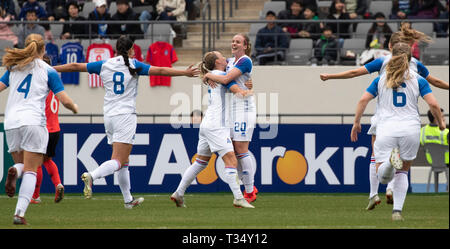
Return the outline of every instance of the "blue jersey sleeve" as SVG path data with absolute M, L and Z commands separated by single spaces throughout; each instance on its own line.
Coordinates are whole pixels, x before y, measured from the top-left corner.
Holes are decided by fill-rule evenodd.
M 418 82 L 419 86 L 419 90 L 421 95 L 421 97 L 423 97 L 427 94 L 432 92 L 432 91 L 429 84 L 427 80 L 422 77 L 418 76 L 420 77 L 417 77 Z
M 55 94 L 56 94 L 64 90 L 64 87 L 61 79 L 57 71 L 52 68 L 50 69 L 48 69 L 48 85 L 51 91 Z
M 364 66 L 369 73 L 378 72 L 380 71 L 384 61 L 384 57 L 380 57 L 364 65 Z
M 426 79 L 428 77 L 429 73 L 428 69 L 419 61 L 417 61 L 417 66 L 418 74 L 424 78 Z
M 246 57 L 247 58 L 243 58 L 234 66 L 237 68 L 241 71 L 242 74 L 246 73 L 250 73 L 252 69 L 252 63 L 250 59 Z
M 379 77 L 375 78 L 368 88 L 367 87 L 366 91 L 371 94 L 375 97 L 378 95 L 378 84 L 380 77 L 378 76 Z
M 234 81 L 232 81 L 229 83 L 225 85 L 224 86 L 228 89 L 230 89 L 233 85 L 237 85 L 237 82 L 233 80 Z
M 135 67 L 138 71 L 138 75 L 149 75 L 149 70 L 151 66 L 147 64 L 141 62 L 135 59 L 134 62 Z
M 95 61 L 97 62 L 93 62 L 87 63 L 87 69 L 88 73 L 92 74 L 96 74 L 99 75 L 101 71 L 101 68 L 104 62 L 105 61 Z
M 8 69 L 0 79 L 0 83 L 1 82 L 7 86 L 8 88 L 9 86 L 9 77 L 10 73 Z

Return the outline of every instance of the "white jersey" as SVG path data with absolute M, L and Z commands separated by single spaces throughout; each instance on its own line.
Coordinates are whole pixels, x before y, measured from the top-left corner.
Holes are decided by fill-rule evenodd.
M 134 59 L 129 59 L 130 67 L 138 69 L 137 75 L 133 77 L 130 73 L 128 67 L 125 65 L 123 56 L 118 56 L 107 60 L 89 63 L 87 65 L 88 72 L 92 74 L 93 73 L 100 75 L 104 85 L 105 90 L 104 103 L 104 116 L 113 116 L 123 114 L 132 114 L 136 113 L 136 101 L 137 93 L 138 75 L 148 75 L 150 65 L 142 63 Z
M 45 102 L 50 89 L 55 94 L 64 90 L 63 84 L 59 75 L 54 69 L 41 59 L 36 59 L 21 70 L 7 70 L 0 80 L 4 84 L 10 89 L 5 111 L 4 128 L 6 130 L 18 128 L 23 126 L 36 125 L 46 127 Z
M 226 85 L 219 84 L 214 88 L 208 87 L 209 100 L 208 101 L 208 107 L 203 118 L 201 123 L 200 128 L 214 129 L 223 128 L 230 128 L 231 126 L 229 119 L 230 115 L 231 99 L 232 94 L 228 90 L 231 86 L 237 84 L 234 81 Z M 214 70 L 210 73 L 217 75 L 227 75 L 224 71 Z
M 377 137 L 381 135 L 385 136 L 400 137 L 410 135 L 416 133 L 420 133 L 420 126 L 421 124 L 418 109 L 418 96 L 422 97 L 431 92 L 431 89 L 427 81 L 422 77 L 413 71 L 409 71 L 404 82 L 398 89 L 386 88 L 386 74 L 383 74 L 377 77 L 372 83 L 367 90 L 367 91 L 375 97 L 378 96 L 377 107 L 377 128 L 376 133 Z
M 251 78 L 252 66 L 252 62 L 250 58 L 246 54 L 236 61 L 234 57 L 228 59 L 228 64 L 226 68 L 226 73 L 230 72 L 234 68 L 238 68 L 242 74 L 238 78 L 234 79 L 240 88 L 245 90 L 249 89 L 245 86 L 245 82 Z M 240 98 L 236 96 L 233 99 L 233 113 L 240 112 L 256 112 L 256 106 L 254 96 L 249 96 L 245 98 Z

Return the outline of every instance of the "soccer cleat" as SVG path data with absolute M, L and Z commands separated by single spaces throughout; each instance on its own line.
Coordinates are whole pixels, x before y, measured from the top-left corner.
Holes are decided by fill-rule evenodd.
M 136 199 L 135 200 L 133 196 L 133 200 L 129 202 L 124 204 L 124 207 L 127 209 L 131 209 L 141 204 L 144 200 L 143 196 Z
M 390 159 L 390 163 L 395 169 L 400 170 L 403 168 L 403 161 L 400 159 L 399 150 L 398 148 L 394 148 L 391 153 Z
M 244 198 L 240 199 L 234 199 L 233 204 L 235 207 L 240 208 L 255 208 L 254 206 L 247 202 L 248 201 Z
M 83 192 L 86 199 L 88 199 L 92 198 L 92 179 L 91 175 L 87 172 L 86 172 L 82 174 L 81 178 L 85 185 Z
M 175 192 L 170 196 L 170 199 L 175 203 L 177 207 L 181 207 L 186 208 L 186 205 L 184 203 L 184 197 L 177 194 L 179 193 Z
M 401 211 L 393 211 L 392 216 L 392 221 L 403 221 L 404 219 L 401 214 Z
M 5 193 L 6 193 L 8 197 L 13 197 L 15 193 L 16 187 L 17 173 L 17 169 L 14 167 L 10 167 L 8 170 L 8 172 L 5 184 Z
M 369 203 L 367 207 L 366 206 L 366 210 L 372 210 L 376 207 L 375 206 L 380 204 L 381 202 L 381 201 L 378 195 L 374 195 L 373 197 L 369 199 Z
M 21 217 L 17 215 L 15 215 L 13 219 L 13 224 L 16 225 L 27 225 L 27 223 L 24 217 Z
M 386 192 L 386 203 L 389 204 L 393 204 L 393 193 L 391 189 L 387 189 Z
M 55 203 L 59 203 L 64 197 L 64 186 L 62 184 L 58 184 L 55 191 L 55 200 L 54 198 Z
M 30 203 L 33 204 L 40 204 L 41 202 L 41 201 L 40 197 L 36 198 L 31 198 Z
M 250 193 L 245 192 L 245 189 L 243 194 L 244 196 L 244 197 L 247 201 L 249 203 L 254 202 L 256 200 L 257 196 L 255 192 L 255 190 Z

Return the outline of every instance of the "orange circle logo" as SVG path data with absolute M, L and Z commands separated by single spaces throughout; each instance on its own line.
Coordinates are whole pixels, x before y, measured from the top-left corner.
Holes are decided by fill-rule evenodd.
M 284 157 L 280 157 L 277 161 L 276 168 L 278 175 L 281 180 L 287 184 L 293 185 L 298 183 L 302 181 L 306 175 L 308 166 L 306 160 L 302 154 L 294 150 L 290 150 L 285 153 Z
M 197 176 L 197 181 L 199 184 L 203 184 L 205 185 L 210 184 L 216 181 L 218 178 L 215 168 L 215 163 L 217 158 L 216 154 L 212 154 L 211 158 L 206 168 L 200 172 Z M 197 154 L 195 154 L 192 158 L 192 163 L 196 160 Z

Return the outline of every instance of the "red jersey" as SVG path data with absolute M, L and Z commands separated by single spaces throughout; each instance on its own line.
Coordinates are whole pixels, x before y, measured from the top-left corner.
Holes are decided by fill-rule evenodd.
M 149 46 L 147 53 L 146 60 L 151 66 L 168 67 L 172 67 L 172 63 L 175 63 L 178 59 L 175 51 L 172 45 L 166 42 L 161 41 L 157 41 Z M 171 86 L 171 76 L 156 76 L 152 75 L 148 78 L 150 78 L 150 86 Z
M 135 44 L 133 44 L 134 52 L 134 58 L 141 62 L 145 61 L 144 60 L 142 53 L 141 47 L 139 45 Z
M 104 43 L 94 43 L 90 45 L 89 45 L 87 49 L 87 54 L 86 61 L 87 63 L 105 60 L 112 58 L 114 56 L 114 52 L 113 48 L 110 44 Z M 101 80 L 100 76 L 95 74 L 89 74 L 89 86 L 92 87 L 103 87 L 103 83 Z
M 49 133 L 59 132 L 60 128 L 58 116 L 59 108 L 59 101 L 52 91 L 49 91 L 49 93 L 46 99 L 46 104 L 45 111 L 47 123 L 47 128 Z

